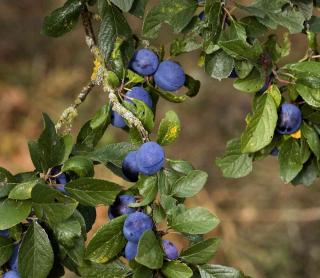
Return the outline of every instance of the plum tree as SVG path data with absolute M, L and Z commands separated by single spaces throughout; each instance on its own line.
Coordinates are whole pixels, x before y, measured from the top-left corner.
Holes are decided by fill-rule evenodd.
M 138 244 L 134 242 L 128 241 L 125 247 L 125 258 L 129 260 L 130 261 L 134 259 L 136 257 L 137 253 Z
M 319 85 L 320 75 L 318 46 L 316 33 L 320 31 L 318 18 L 312 1 L 247 1 L 245 6 L 234 1 L 159 0 L 155 5 L 146 5 L 148 1 L 69 0 L 44 18 L 42 33 L 49 36 L 58 37 L 72 30 L 80 18 L 85 34 L 85 41 L 93 57 L 92 75 L 73 103 L 64 110 L 55 125 L 48 115 L 43 114 L 44 128 L 38 139 L 29 142 L 29 151 L 34 167 L 33 171 L 15 175 L 0 167 L 0 228 L 4 236 L 0 236 L 0 274 L 9 275 L 8 269 L 18 269 L 22 278 L 28 278 L 30 273 L 34 273 L 40 278 L 64 276 L 64 266 L 81 277 L 222 277 L 247 277 L 236 269 L 208 263 L 216 253 L 217 245 L 215 239 L 205 239 L 204 235 L 212 231 L 219 223 L 219 219 L 207 209 L 200 207 L 187 208 L 184 203 L 186 198 L 192 197 L 202 190 L 208 177 L 205 172 L 197 170 L 187 161 L 167 158 L 163 148 L 177 141 L 181 130 L 180 119 L 174 111 L 168 111 L 158 124 L 156 112 L 161 99 L 174 103 L 183 103 L 199 94 L 200 82 L 187 74 L 179 64 L 173 61 L 180 54 L 198 50 L 200 67 L 211 77 L 220 80 L 232 78 L 234 88 L 252 95 L 252 110 L 246 117 L 246 128 L 242 135 L 228 143 L 225 154 L 216 160 L 225 177 L 240 178 L 252 172 L 254 161 L 268 156 L 279 149 L 280 176 L 284 182 L 311 185 L 319 175 Z M 79 107 L 99 85 L 105 97 L 94 116 L 85 123 L 73 140 L 73 124 L 79 112 Z M 287 33 L 279 42 L 276 36 L 283 33 L 272 31 L 279 27 L 286 28 L 289 34 L 304 32 L 307 42 L 306 56 L 294 64 L 283 60 L 290 52 L 290 37 Z M 101 226 L 87 243 L 87 235 L 96 219 L 95 206 L 109 206 L 109 221 Z M 119 177 L 136 183 L 129 186 L 94 177 L 95 165 L 102 165 Z M 169 24 L 177 35 L 164 46 L 156 47 L 152 41 L 158 37 L 162 23 Z M 123 129 L 123 141 L 105 144 L 103 139 L 110 124 Z M 179 233 L 186 243 L 180 255 L 174 244 L 161 239 L 171 232 Z M 127 21 L 128 14 L 142 20 L 141 32 L 134 32 Z M 205 20 L 198 20 L 199 10 L 205 13 Z M 123 262 L 122 255 L 132 262 Z M 18 241 L 21 247 L 14 246 Z
M 302 121 L 302 115 L 300 110 L 296 105 L 288 103 L 285 103 L 280 106 L 279 111 L 279 118 L 277 126 L 277 131 L 281 134 L 291 134 L 295 132 L 300 128 Z
M 130 68 L 137 73 L 144 76 L 149 76 L 154 74 L 158 68 L 159 62 L 158 56 L 152 50 L 148 49 L 141 49 L 137 51 L 136 51 L 133 57 L 130 62 Z
M 138 181 L 139 171 L 138 165 L 137 162 L 137 151 L 133 151 L 128 153 L 123 161 L 122 165 L 122 169 L 123 173 L 128 180 L 132 182 L 134 182 Z
M 136 198 L 134 196 L 130 195 L 119 195 L 116 199 L 114 203 L 109 207 L 108 213 L 109 219 L 112 219 L 120 216 L 123 215 L 134 213 L 136 210 L 135 208 L 132 208 L 127 205 L 132 204 L 136 202 Z
M 141 173 L 147 176 L 151 176 L 160 171 L 160 170 L 163 166 L 165 161 L 165 153 L 163 149 L 158 143 L 154 142 L 148 142 L 141 145 L 141 146 L 138 150 L 136 155 L 136 159 L 138 168 Z
M 129 241 L 137 243 L 139 242 L 139 240 L 145 231 L 150 230 L 152 230 L 154 226 L 152 219 L 146 214 L 142 212 L 135 212 L 131 214 L 130 214 L 125 221 L 123 227 L 123 233 L 126 239 Z
M 162 240 L 162 246 L 165 254 L 168 259 L 172 260 L 176 260 L 179 256 L 179 252 L 177 248 L 171 241 L 167 240 Z
M 168 60 L 167 60 L 160 63 L 158 68 L 154 76 L 154 79 L 157 86 L 162 89 L 168 91 L 173 92 L 179 90 L 184 84 L 186 79 L 184 71 L 180 65 L 175 62 Z

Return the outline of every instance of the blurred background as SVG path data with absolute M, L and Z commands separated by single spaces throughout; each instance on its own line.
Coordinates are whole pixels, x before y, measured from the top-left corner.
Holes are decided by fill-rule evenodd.
M 222 237 L 221 248 L 213 262 L 219 264 L 231 265 L 241 269 L 247 274 L 259 278 L 273 277 L 282 278 L 319 277 L 320 249 L 320 199 L 319 184 L 315 184 L 312 188 L 296 187 L 282 183 L 279 177 L 277 158 L 271 157 L 255 164 L 254 171 L 250 176 L 238 180 L 224 179 L 214 163 L 216 157 L 222 155 L 227 141 L 239 135 L 245 126 L 244 118 L 250 109 L 251 96 L 234 90 L 230 80 L 219 82 L 210 78 L 197 65 L 198 52 L 182 55 L 178 59 L 184 67 L 187 73 L 202 81 L 201 91 L 197 97 L 179 105 L 161 101 L 158 120 L 170 109 L 177 111 L 182 121 L 182 133 L 179 141 L 166 149 L 168 157 L 189 160 L 197 168 L 207 171 L 210 177 L 206 189 L 193 199 L 188 201 L 188 205 L 199 205 L 207 207 L 221 219 L 221 224 L 213 234 Z M 57 39 L 49 38 L 40 35 L 42 17 L 63 2 L 56 0 L 39 1 L 17 0 L 0 0 L 0 165 L 13 172 L 33 170 L 32 164 L 28 154 L 27 141 L 38 136 L 42 128 L 41 113 L 46 112 L 56 121 L 65 107 L 69 105 L 89 79 L 92 67 L 92 58 L 84 42 L 84 33 L 80 26 L 73 32 Z M 84 121 L 96 111 L 107 99 L 100 89 L 95 89 L 80 109 L 74 128 L 75 134 Z M 287 61 L 293 61 L 303 56 L 306 45 L 304 35 L 292 35 L 293 54 Z M 120 140 L 126 137 L 124 132 L 111 127 L 103 139 L 102 144 Z M 94 229 L 106 221 L 106 208 L 99 208 L 97 222 Z M 119 181 L 102 167 L 98 167 L 97 172 L 98 176 Z M 164 27 L 161 42 L 169 42 L 172 37 L 169 27 Z M 140 23 L 132 17 L 128 18 L 133 29 L 138 32 Z M 176 242 L 181 248 L 183 243 L 176 237 Z

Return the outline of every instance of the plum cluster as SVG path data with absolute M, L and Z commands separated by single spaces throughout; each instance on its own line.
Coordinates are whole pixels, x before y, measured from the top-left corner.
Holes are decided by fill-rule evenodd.
M 3 278 L 20 278 L 20 275 L 18 271 L 18 254 L 20 246 L 20 244 L 18 243 L 14 245 L 13 253 L 12 253 L 11 257 L 8 262 L 7 265 L 10 270 L 4 273 Z M 9 238 L 9 231 L 7 230 L 0 230 L 0 236 L 2 237 Z
M 131 261 L 136 257 L 138 248 L 138 244 L 140 239 L 144 232 L 149 230 L 153 230 L 155 226 L 151 217 L 144 212 L 138 211 L 134 208 L 129 207 L 130 204 L 134 204 L 136 201 L 136 197 L 129 195 L 119 195 L 114 203 L 109 208 L 108 215 L 110 219 L 118 217 L 122 215 L 128 215 L 128 216 L 124 223 L 123 229 L 123 233 L 128 242 L 127 243 L 124 250 L 124 255 L 127 260 Z M 176 260 L 179 256 L 179 252 L 177 248 L 173 243 L 168 240 L 162 240 L 163 250 L 166 256 L 170 260 Z
M 163 166 L 165 162 L 165 153 L 162 147 L 158 143 L 154 142 L 147 142 L 142 144 L 140 148 L 136 151 L 129 152 L 125 158 L 122 165 L 122 169 L 123 173 L 128 180 L 135 183 L 138 179 L 139 173 L 142 173 L 143 175 L 150 176 L 156 174 Z
M 158 57 L 156 53 L 149 49 L 144 48 L 135 52 L 133 57 L 130 62 L 129 66 L 131 70 L 138 74 L 149 78 L 153 75 L 153 79 L 156 86 L 165 91 L 174 92 L 178 90 L 185 84 L 186 78 L 185 73 L 181 66 L 175 62 L 170 60 L 165 60 L 160 62 Z M 144 102 L 149 108 L 153 109 L 153 102 L 149 92 L 144 89 L 143 86 L 135 86 L 124 95 L 124 101 L 132 103 L 131 99 L 136 99 Z M 112 110 L 111 117 L 111 124 L 116 127 L 121 128 L 125 128 L 126 126 L 125 120 L 116 112 Z

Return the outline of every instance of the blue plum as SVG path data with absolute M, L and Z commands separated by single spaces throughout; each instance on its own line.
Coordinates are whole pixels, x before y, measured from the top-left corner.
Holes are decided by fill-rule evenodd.
M 137 73 L 144 76 L 149 76 L 154 74 L 158 68 L 159 62 L 158 56 L 152 50 L 144 48 L 137 51 L 135 53 L 133 57 L 130 62 L 130 68 Z
M 206 17 L 205 14 L 205 13 L 203 10 L 198 16 L 201 21 L 204 21 Z
M 152 230 L 153 226 L 153 222 L 151 218 L 146 214 L 142 212 L 134 212 L 128 216 L 124 223 L 123 230 L 124 235 L 127 240 L 133 242 L 138 243 L 140 238 L 144 232 L 148 230 Z
M 138 243 L 133 242 L 129 241 L 128 241 L 125 247 L 125 258 L 129 260 L 129 261 L 133 260 L 136 256 L 137 255 Z
M 136 198 L 134 196 L 128 195 L 119 195 L 116 199 L 114 203 L 109 207 L 108 213 L 109 219 L 112 219 L 121 216 L 121 215 L 134 213 L 137 210 L 134 208 L 132 208 L 128 206 L 128 205 L 136 202 Z
M 126 126 L 126 124 L 124 120 L 121 116 L 121 115 L 114 111 L 112 111 L 111 114 L 111 124 L 116 127 L 121 128 L 127 127 Z
M 184 71 L 180 65 L 172 61 L 168 60 L 161 62 L 154 76 L 154 79 L 157 86 L 162 89 L 168 91 L 173 92 L 179 90 L 184 84 L 186 79 Z
M 159 171 L 163 167 L 165 160 L 165 153 L 163 149 L 158 143 L 154 142 L 147 142 L 142 145 L 137 152 L 136 159 L 137 159 L 137 163 L 139 170 L 139 172 L 145 175 L 149 176 L 153 175 Z
M 162 240 L 162 246 L 165 254 L 168 259 L 172 260 L 176 260 L 179 256 L 179 252 L 177 248 L 171 241 L 167 240 Z
M 60 173 L 62 174 L 58 175 L 60 172 L 61 167 L 60 166 L 52 168 L 52 169 L 50 174 L 57 177 L 54 178 L 57 185 L 54 187 L 58 190 L 64 193 L 65 193 L 65 184 L 67 184 L 70 180 L 66 173 Z M 59 176 L 56 176 L 57 175 Z
M 13 253 L 8 263 L 10 269 L 13 270 L 18 271 L 18 254 L 20 246 L 20 244 L 16 244 L 14 247 Z
M 142 87 L 134 86 L 131 90 L 126 93 L 125 98 L 126 100 L 131 102 L 129 98 L 134 98 L 142 101 L 148 106 L 152 109 L 153 103 L 149 93 Z
M 139 169 L 137 165 L 137 151 L 131 151 L 133 152 L 129 152 L 123 161 L 122 166 L 122 170 L 124 175 L 129 181 L 134 182 L 138 181 L 139 171 Z
M 9 236 L 9 231 L 7 230 L 0 230 L 0 236 L 3 237 L 8 238 Z
M 296 105 L 288 103 L 285 103 L 280 106 L 279 113 L 278 117 L 277 130 L 279 134 L 290 134 L 294 133 L 299 130 L 300 127 L 302 123 L 302 115 L 300 110 Z
M 21 277 L 19 273 L 19 272 L 12 270 L 11 271 L 5 272 L 3 276 L 3 278 L 19 278 Z

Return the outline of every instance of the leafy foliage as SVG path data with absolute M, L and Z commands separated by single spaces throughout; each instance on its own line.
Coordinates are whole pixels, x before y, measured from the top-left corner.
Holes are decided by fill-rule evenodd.
M 201 237 L 217 227 L 219 220 L 213 213 L 204 208 L 185 208 L 184 199 L 194 196 L 202 190 L 208 178 L 206 173 L 196 169 L 187 161 L 166 158 L 166 164 L 155 175 L 145 176 L 140 173 L 135 184 L 128 186 L 94 178 L 96 165 L 104 165 L 115 174 L 128 180 L 123 163 L 128 154 L 138 150 L 142 144 L 150 140 L 150 134 L 155 132 L 158 145 L 166 146 L 175 142 L 180 135 L 181 125 L 178 115 L 173 111 L 167 112 L 157 128 L 156 114 L 159 97 L 173 103 L 181 103 L 197 95 L 201 83 L 186 73 L 182 93 L 166 91 L 156 84 L 151 76 L 142 76 L 132 70 L 130 60 L 137 49 L 148 47 L 156 53 L 161 63 L 166 57 L 165 50 L 151 47 L 149 42 L 141 39 L 157 39 L 163 24 L 168 23 L 176 35 L 170 46 L 170 57 L 200 49 L 199 64 L 210 77 L 220 80 L 234 78 L 234 88 L 253 96 L 252 111 L 246 118 L 247 127 L 241 136 L 228 142 L 226 153 L 215 161 L 225 177 L 238 178 L 248 175 L 252 170 L 253 161 L 266 157 L 274 150 L 279 150 L 280 177 L 287 183 L 311 185 L 319 175 L 320 143 L 319 137 L 320 131 L 320 70 L 316 36 L 320 25 L 314 9 L 314 1 L 278 0 L 256 0 L 245 6 L 216 0 L 208 1 L 186 0 L 163 0 L 146 10 L 148 0 L 69 0 L 44 18 L 42 33 L 49 36 L 58 37 L 72 30 L 81 17 L 86 33 L 86 41 L 94 57 L 94 66 L 88 90 L 100 84 L 108 97 L 93 117 L 82 126 L 74 143 L 69 129 L 61 130 L 61 124 L 71 125 L 77 113 L 77 108 L 84 100 L 83 92 L 73 105 L 62 114 L 62 120 L 56 126 L 47 114 L 43 114 L 44 128 L 39 138 L 29 142 L 29 151 L 35 170 L 18 179 L 6 170 L 0 167 L 0 230 L 15 229 L 20 232 L 10 234 L 11 238 L 0 237 L 0 273 L 9 269 L 8 261 L 14 251 L 14 243 L 19 244 L 19 271 L 22 277 L 62 277 L 65 267 L 83 277 L 158 277 L 162 275 L 169 278 L 200 277 L 246 277 L 242 272 L 230 267 L 209 264 L 219 245 L 219 239 Z M 154 227 L 144 232 L 137 243 L 136 257 L 128 264 L 123 261 L 123 250 L 127 243 L 123 229 L 127 215 L 118 216 L 100 227 L 91 240 L 86 245 L 87 235 L 95 221 L 95 207 L 99 205 L 115 206 L 120 195 L 135 196 L 136 202 L 128 204 L 127 209 L 137 210 L 151 217 Z M 290 34 L 305 32 L 308 44 L 307 56 L 297 63 L 284 64 L 282 59 L 290 54 Z M 170 260 L 161 244 L 162 236 L 173 231 L 180 233 L 189 243 L 177 259 Z M 298 130 L 290 134 L 282 134 L 279 128 L 280 121 L 289 121 L 281 113 L 281 105 L 287 102 L 294 104 L 302 114 Z M 99 142 L 111 124 L 115 125 L 115 112 L 124 122 L 123 130 L 128 134 L 127 140 L 102 146 Z M 152 101 L 152 108 L 140 99 L 126 99 L 125 92 L 138 85 L 146 90 Z M 126 18 L 127 12 L 142 20 L 142 35 L 134 34 Z M 286 32 L 280 42 L 272 30 L 285 27 Z M 233 16 L 233 4 L 246 13 L 243 17 Z M 95 18 L 98 26 L 91 24 Z M 205 13 L 199 17 L 198 11 Z

